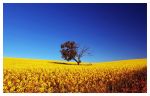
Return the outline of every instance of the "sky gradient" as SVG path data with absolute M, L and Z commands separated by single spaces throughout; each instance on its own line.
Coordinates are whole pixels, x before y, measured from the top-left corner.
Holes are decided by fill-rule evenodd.
M 81 60 L 88 62 L 96 62 L 117 60 L 126 59 L 143 58 L 147 58 L 147 5 L 145 4 L 8 4 L 4 3 L 4 27 L 3 40 L 4 57 L 34 58 L 37 59 L 63 60 L 60 53 L 60 44 L 68 40 L 77 42 L 81 46 L 89 47 L 90 49 L 91 56 L 86 56 Z

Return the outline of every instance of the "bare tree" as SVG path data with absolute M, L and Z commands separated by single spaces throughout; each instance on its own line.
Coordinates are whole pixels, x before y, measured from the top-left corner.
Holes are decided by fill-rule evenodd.
M 77 62 L 78 66 L 81 62 L 81 58 L 86 55 L 91 54 L 87 51 L 90 49 L 85 47 L 83 48 L 79 48 L 79 45 L 73 41 L 68 41 L 62 44 L 61 45 L 61 50 L 60 51 L 63 59 L 68 61 L 73 60 L 76 62 Z

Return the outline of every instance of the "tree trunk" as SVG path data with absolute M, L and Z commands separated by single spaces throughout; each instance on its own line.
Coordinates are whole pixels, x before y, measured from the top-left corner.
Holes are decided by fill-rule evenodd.
M 79 59 L 79 61 L 74 58 L 73 58 L 77 63 L 79 65 L 81 61 Z

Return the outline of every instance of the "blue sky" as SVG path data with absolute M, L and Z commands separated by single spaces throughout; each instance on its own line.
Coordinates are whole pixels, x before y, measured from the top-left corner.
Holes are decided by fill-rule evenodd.
M 89 47 L 91 52 L 92 56 L 87 56 L 82 59 L 84 61 L 91 62 L 108 61 L 124 59 L 145 58 L 147 57 L 147 4 L 6 4 L 5 2 L 4 7 L 4 37 L 3 35 L 4 43 L 3 45 L 4 49 L 4 57 L 13 57 L 26 58 L 45 59 L 58 60 L 62 60 L 60 52 L 60 45 L 64 42 L 69 40 L 77 42 L 81 46 Z

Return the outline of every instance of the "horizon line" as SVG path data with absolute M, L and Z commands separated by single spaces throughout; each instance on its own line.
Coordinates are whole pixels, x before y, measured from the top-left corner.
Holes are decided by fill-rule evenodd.
M 62 60 L 54 59 L 56 60 L 50 59 L 42 59 L 34 58 L 30 58 L 16 57 L 11 57 L 3 56 L 3 60 L 5 58 L 9 58 L 20 59 L 24 59 L 37 60 L 47 60 L 52 61 L 50 60 L 57 61 L 70 62 L 76 62 L 74 61 L 70 61 Z M 95 62 L 97 61 L 93 62 L 89 62 L 92 63 L 105 62 L 110 62 L 117 61 L 128 60 L 141 59 L 147 59 L 147 57 L 143 58 L 138 58 L 124 59 L 120 59 L 107 61 L 101 61 Z M 86 60 L 85 63 L 87 62 Z M 83 62 L 84 62 L 84 61 L 83 60 Z

